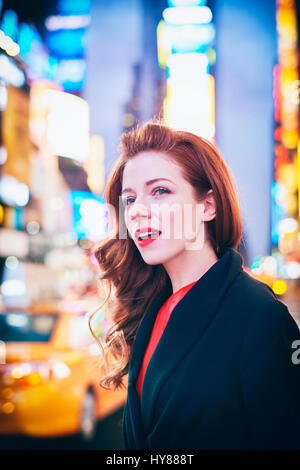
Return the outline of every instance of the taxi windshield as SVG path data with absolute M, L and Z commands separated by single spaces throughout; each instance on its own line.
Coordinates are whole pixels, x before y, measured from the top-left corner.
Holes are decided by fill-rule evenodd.
M 56 314 L 32 314 L 15 311 L 17 312 L 1 313 L 0 311 L 0 340 L 7 342 L 47 342 L 50 340 L 58 315 Z

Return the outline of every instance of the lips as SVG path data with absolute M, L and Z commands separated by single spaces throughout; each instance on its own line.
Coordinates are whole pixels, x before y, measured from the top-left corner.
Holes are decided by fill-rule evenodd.
M 143 240 L 152 239 L 157 238 L 161 233 L 161 231 L 157 229 L 150 227 L 146 227 L 142 228 L 136 229 L 135 236 L 138 241 L 142 239 L 140 238 L 139 238 L 141 234 L 145 234 L 147 233 L 149 234 L 147 238 L 143 237 Z
M 146 228 L 141 228 L 136 230 L 135 235 L 137 242 L 140 247 L 143 247 L 148 245 L 153 242 L 161 235 L 161 231 L 158 230 L 151 227 L 144 227 Z M 141 234 L 146 234 L 146 233 L 150 234 L 144 238 L 139 238 Z

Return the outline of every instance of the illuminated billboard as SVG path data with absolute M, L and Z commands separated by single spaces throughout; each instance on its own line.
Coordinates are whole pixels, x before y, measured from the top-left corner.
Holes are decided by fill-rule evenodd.
M 48 117 L 47 139 L 54 154 L 64 157 L 75 159 L 81 163 L 87 160 L 89 153 L 89 105 L 85 100 L 69 93 L 53 90 L 46 90 L 44 93 L 44 101 L 49 112 Z
M 108 213 L 104 198 L 97 196 L 90 192 L 84 191 L 70 191 L 69 195 L 71 204 L 73 208 L 73 230 L 77 235 L 79 239 L 85 239 L 97 242 L 106 236 L 108 232 Z

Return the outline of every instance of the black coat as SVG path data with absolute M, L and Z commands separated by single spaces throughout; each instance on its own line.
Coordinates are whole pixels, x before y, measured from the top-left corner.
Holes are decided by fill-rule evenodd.
M 146 370 L 140 403 L 135 384 L 156 316 L 159 309 L 171 292 L 162 292 L 153 300 L 139 328 L 129 365 L 128 392 L 123 418 L 123 434 L 126 449 L 300 449 L 300 364 L 291 358 L 295 350 L 292 342 L 300 339 L 298 326 L 286 307 L 266 284 L 253 278 L 243 270 L 241 254 L 231 248 L 224 248 L 220 258 L 192 287 L 174 309 Z

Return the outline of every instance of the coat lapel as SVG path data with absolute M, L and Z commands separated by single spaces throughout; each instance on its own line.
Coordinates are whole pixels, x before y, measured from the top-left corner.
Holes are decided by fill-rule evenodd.
M 147 367 L 142 390 L 141 404 L 136 390 L 135 384 L 158 311 L 165 301 L 172 293 L 168 289 L 157 296 L 148 309 L 139 329 L 133 348 L 129 367 L 128 386 L 128 399 L 131 411 L 125 409 L 125 413 L 131 422 L 132 430 L 137 447 L 142 447 L 144 438 L 150 432 L 153 415 L 153 410 L 158 392 L 166 379 L 176 368 L 179 363 L 202 334 L 213 319 L 226 292 L 239 273 L 243 270 L 242 265 L 243 260 L 241 256 L 236 250 L 227 247 L 221 253 L 220 258 L 192 287 L 174 308 L 164 331 Z
M 146 312 L 145 316 L 139 328 L 133 348 L 129 364 L 128 379 L 128 390 L 127 401 L 124 410 L 124 415 L 123 419 L 126 443 L 126 448 L 129 442 L 129 449 L 139 448 L 143 448 L 144 432 L 141 413 L 140 400 L 135 386 L 148 342 L 150 337 L 157 313 L 164 302 L 172 292 L 171 291 L 165 291 L 156 296 Z

